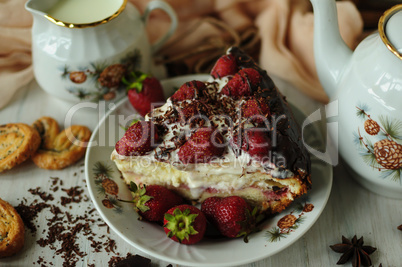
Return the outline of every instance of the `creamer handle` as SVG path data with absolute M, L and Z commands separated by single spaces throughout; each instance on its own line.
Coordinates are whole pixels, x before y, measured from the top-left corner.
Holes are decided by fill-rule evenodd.
M 172 36 L 176 29 L 178 25 L 178 21 L 176 13 L 170 5 L 163 1 L 155 0 L 149 2 L 142 17 L 142 21 L 143 20 L 145 25 L 147 24 L 148 18 L 151 12 L 156 9 L 161 9 L 167 13 L 171 20 L 171 24 L 169 30 L 158 40 L 153 44 L 151 46 L 151 53 L 153 54 L 158 51 L 167 40 Z

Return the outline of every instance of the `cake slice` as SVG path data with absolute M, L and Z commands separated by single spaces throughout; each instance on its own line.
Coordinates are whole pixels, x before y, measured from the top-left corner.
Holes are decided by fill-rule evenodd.
M 200 202 L 211 196 L 225 197 L 234 195 L 242 197 L 265 213 L 270 214 L 280 212 L 311 187 L 310 160 L 309 155 L 303 144 L 299 128 L 285 99 L 277 89 L 272 80 L 252 59 L 238 48 L 233 47 L 217 61 L 211 73 L 211 77 L 207 82 L 197 81 L 186 82 L 167 101 L 164 105 L 153 110 L 141 121 L 134 124 L 117 143 L 111 157 L 127 183 L 134 182 L 138 184 L 158 184 L 173 190 L 189 200 Z

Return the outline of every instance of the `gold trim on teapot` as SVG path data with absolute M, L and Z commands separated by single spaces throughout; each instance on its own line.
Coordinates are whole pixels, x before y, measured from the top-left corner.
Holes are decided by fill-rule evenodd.
M 382 40 L 388 49 L 395 55 L 400 59 L 402 59 L 402 55 L 396 48 L 389 40 L 385 32 L 385 30 L 386 24 L 390 17 L 396 13 L 400 11 L 402 11 L 402 4 L 400 4 L 394 6 L 386 11 L 384 13 L 379 20 L 378 27 L 379 34 Z

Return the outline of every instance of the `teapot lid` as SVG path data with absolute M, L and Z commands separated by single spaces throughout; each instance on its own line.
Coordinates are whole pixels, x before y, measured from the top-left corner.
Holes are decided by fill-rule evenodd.
M 385 12 L 382 16 L 379 21 L 378 28 L 381 38 L 389 50 L 399 58 L 402 59 L 402 36 L 401 32 L 402 24 L 402 3 L 391 8 Z

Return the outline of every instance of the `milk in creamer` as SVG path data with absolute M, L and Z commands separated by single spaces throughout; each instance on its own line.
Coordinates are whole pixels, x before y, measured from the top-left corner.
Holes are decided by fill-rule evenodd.
M 109 17 L 116 13 L 122 5 L 124 1 L 122 0 L 60 0 L 51 8 L 47 11 L 48 15 L 56 19 L 66 23 L 81 24 L 85 24 L 100 21 Z

